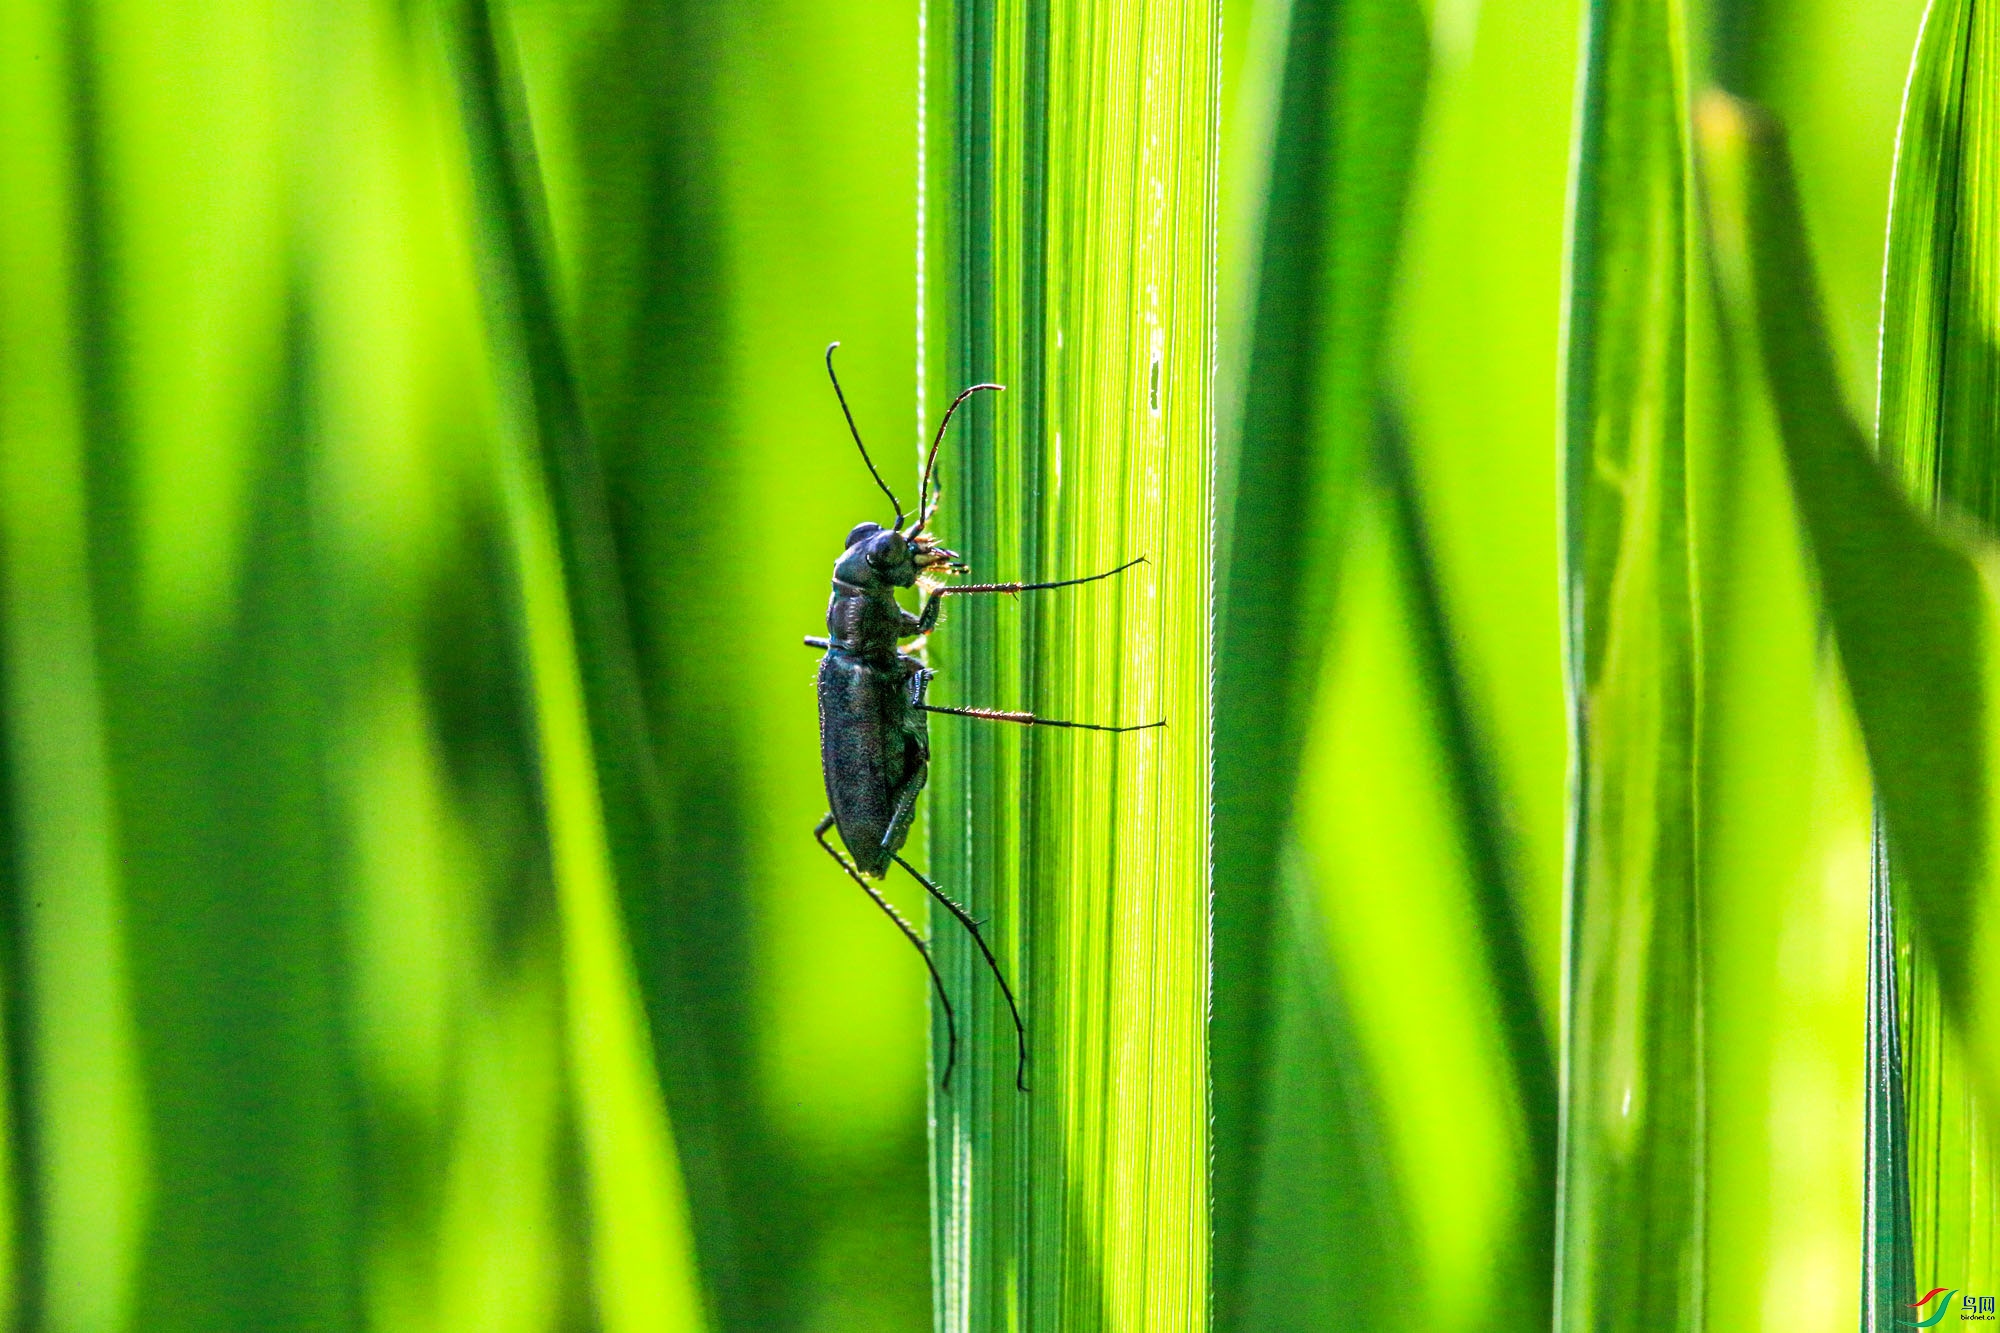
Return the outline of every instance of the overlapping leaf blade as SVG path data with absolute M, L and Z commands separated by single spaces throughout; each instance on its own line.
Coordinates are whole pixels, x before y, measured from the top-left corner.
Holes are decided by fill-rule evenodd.
M 1969 1077 L 1944 1015 L 1954 1005 L 1963 1017 L 1978 1001 L 1962 965 L 1969 952 L 1961 939 L 1934 940 L 1938 920 L 1978 910 L 1985 854 L 1986 749 L 1978 743 L 1988 712 L 1988 594 L 1978 552 L 1925 520 L 1875 461 L 1842 401 L 1823 327 L 1802 216 L 1781 138 L 1771 121 L 1742 104 L 1715 97 L 1703 106 L 1702 129 L 1711 233 L 1732 321 L 1759 349 L 1783 439 L 1794 496 L 1819 569 L 1823 601 L 1866 742 L 1881 814 L 1872 930 L 1868 1192 L 1863 1313 L 1869 1327 L 1892 1328 L 1916 1292 L 1918 1266 L 1980 1280 L 1983 1244 L 1966 1229 L 1989 1226 L 1988 1185 L 1974 1149 Z M 1907 939 L 1894 919 L 1905 902 L 1916 910 L 1917 939 Z M 1944 1179 L 1958 1181 L 1948 1201 L 1938 1191 Z
M 1906 87 L 1890 206 L 1884 277 L 1875 446 L 1920 506 L 1969 520 L 1988 538 L 2000 531 L 2000 354 L 1993 311 L 2000 292 L 2000 160 L 1993 145 L 2000 130 L 2000 21 L 1989 4 L 1935 3 L 1924 14 Z M 1989 1167 L 1993 1130 L 1947 1018 L 1967 1016 L 1973 978 L 1953 974 L 1969 966 L 1964 915 L 1986 911 L 1985 902 L 1959 907 L 1920 870 L 1910 876 L 1910 849 L 1892 839 L 1877 858 L 1883 875 L 1903 903 L 1894 904 L 1909 1131 L 1912 1250 L 1918 1273 L 1951 1273 L 1954 1280 L 1982 1286 L 1991 1282 L 1994 1214 L 2000 1207 L 2000 1180 Z M 1995 864 L 1992 828 L 1993 781 L 1990 750 L 1979 770 L 1982 835 L 1976 846 L 1978 887 L 1990 902 Z

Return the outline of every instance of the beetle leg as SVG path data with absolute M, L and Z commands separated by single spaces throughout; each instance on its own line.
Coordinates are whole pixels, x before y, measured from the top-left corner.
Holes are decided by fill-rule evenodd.
M 892 854 L 900 849 L 914 820 L 916 802 L 926 783 L 929 755 L 928 737 L 923 712 L 929 682 L 934 672 L 907 658 L 910 669 L 905 682 L 908 709 L 901 722 L 906 746 L 914 746 L 914 754 L 906 753 L 906 774 L 902 785 L 894 791 L 895 801 L 892 814 L 879 845 Z
M 1148 557 L 1143 555 L 1112 569 L 1092 575 L 1062 580 L 1028 583 L 1010 583 L 947 585 L 939 588 L 934 596 L 1001 593 L 1014 594 L 1030 591 L 1048 590 L 1085 584 L 1109 578 L 1126 571 L 1141 563 L 1148 563 Z
M 892 854 L 894 860 L 924 887 L 928 893 L 950 912 L 970 934 L 989 966 L 1005 998 L 1017 1030 L 1018 1055 L 1017 1066 L 1017 1086 L 1023 1093 L 1029 1090 L 1024 1077 L 1028 1062 L 1028 1049 L 1024 1022 L 1014 995 L 992 951 L 970 913 L 898 854 Z
M 898 795 L 894 812 L 881 840 L 882 847 L 893 855 L 903 844 L 914 820 L 916 801 L 925 784 L 927 774 L 925 768 L 920 768 L 907 779 Z
M 927 597 L 915 622 L 912 633 L 916 635 L 927 635 L 936 627 L 941 614 L 943 603 L 943 593 L 950 589 L 933 589 Z
M 1070 579 L 1030 583 L 1006 583 L 939 586 L 929 594 L 918 616 L 905 622 L 913 635 L 929 634 L 940 620 L 945 596 L 1000 593 L 1015 594 L 1024 592 L 1055 589 L 1085 584 L 1112 577 L 1149 560 L 1143 555 L 1112 569 L 1093 575 Z
M 955 1065 L 956 1047 L 955 1015 L 939 971 L 927 945 L 915 929 L 877 889 L 866 880 L 826 839 L 826 833 L 835 823 L 833 814 L 828 813 L 815 828 L 814 836 L 822 847 L 898 927 L 923 958 L 947 1021 L 947 1057 L 940 1087 L 948 1091 L 950 1078 Z
M 926 713 L 940 713 L 986 720 L 1002 721 L 1033 726 L 1045 726 L 1119 733 L 1164 727 L 1167 719 L 1142 724 L 1120 725 L 1095 724 L 1046 718 L 1024 712 L 991 709 L 938 706 L 919 703 L 914 706 Z

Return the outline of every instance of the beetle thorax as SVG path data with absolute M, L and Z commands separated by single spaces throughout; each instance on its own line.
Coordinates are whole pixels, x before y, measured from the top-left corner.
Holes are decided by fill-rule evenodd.
M 896 657 L 898 639 L 908 633 L 904 626 L 905 614 L 888 586 L 863 587 L 835 577 L 827 614 L 828 637 L 836 647 L 865 658 L 887 660 Z

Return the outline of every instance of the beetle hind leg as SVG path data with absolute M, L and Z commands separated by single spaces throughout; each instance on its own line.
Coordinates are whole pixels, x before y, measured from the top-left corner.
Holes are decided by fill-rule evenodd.
M 1024 1021 L 1014 995 L 992 951 L 971 913 L 898 854 L 892 858 L 925 888 L 928 893 L 960 922 L 972 937 L 988 965 L 1008 1005 L 1017 1033 L 1018 1054 L 1017 1063 L 1017 1089 L 1027 1093 L 1026 1072 L 1029 1055 Z
M 947 1021 L 947 1055 L 944 1072 L 940 1081 L 941 1088 L 948 1091 L 950 1078 L 955 1067 L 957 1039 L 954 1010 L 930 949 L 911 923 L 827 841 L 826 834 L 835 824 L 834 816 L 828 812 L 814 829 L 814 837 L 828 854 L 868 895 L 902 932 L 923 959 Z

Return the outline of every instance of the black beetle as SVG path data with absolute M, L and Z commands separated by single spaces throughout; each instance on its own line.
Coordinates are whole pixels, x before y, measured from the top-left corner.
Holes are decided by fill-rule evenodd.
M 1122 733 L 1166 725 L 1164 720 L 1127 727 L 1060 721 L 1023 712 L 937 706 L 925 701 L 933 670 L 899 648 L 899 641 L 928 634 L 936 626 L 946 595 L 1026 592 L 1073 586 L 1111 577 L 1143 561 L 1143 556 L 1103 573 L 1064 581 L 948 586 L 932 582 L 941 575 L 967 572 L 967 567 L 927 531 L 936 504 L 929 493 L 937 451 L 953 413 L 974 393 L 1004 387 L 983 382 L 963 390 L 946 410 L 926 455 L 917 511 L 906 531 L 902 506 L 871 460 L 833 369 L 835 342 L 826 349 L 826 368 L 855 443 L 877 484 L 896 510 L 890 527 L 864 521 L 851 530 L 833 571 L 826 637 L 806 637 L 805 644 L 825 650 L 817 675 L 823 773 L 831 809 L 814 830 L 820 845 L 898 926 L 923 957 L 947 1020 L 947 1059 L 941 1084 L 948 1089 L 956 1054 L 955 1012 L 924 939 L 868 879 L 882 879 L 892 861 L 901 866 L 970 933 L 1006 998 L 1018 1036 L 1017 1087 L 1026 1092 L 1027 1042 L 1021 1011 L 991 949 L 968 911 L 900 855 L 928 774 L 929 752 L 926 714 L 939 713 L 994 721 Z M 896 600 L 895 589 L 916 587 L 922 580 L 926 593 L 920 614 L 909 614 Z M 852 859 L 843 857 L 825 838 L 836 827 Z

